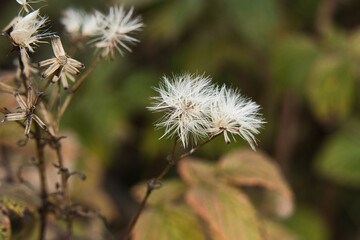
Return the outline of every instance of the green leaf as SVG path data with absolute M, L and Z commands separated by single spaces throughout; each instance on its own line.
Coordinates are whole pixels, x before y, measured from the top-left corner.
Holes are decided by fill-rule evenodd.
M 228 240 L 258 240 L 263 239 L 261 235 L 261 229 L 260 224 L 256 216 L 256 212 L 252 205 L 246 196 L 239 191 L 233 188 L 219 182 L 216 184 L 208 184 L 203 182 L 191 188 L 186 195 L 186 201 L 192 208 L 206 223 L 210 228 L 217 239 Z
M 186 239 L 197 240 L 204 240 L 205 238 L 200 225 L 197 220 L 197 217 L 194 215 L 189 207 L 183 204 L 179 205 L 174 205 L 165 204 L 161 205 L 145 210 L 140 217 L 138 222 L 135 227 L 133 233 L 133 240 L 182 240 Z
M 162 41 L 166 42 L 175 40 L 184 32 L 187 27 L 191 25 L 194 21 L 201 11 L 203 4 L 203 0 L 183 0 L 179 1 L 173 0 L 166 1 L 156 9 L 152 11 L 150 16 L 147 22 L 147 26 L 144 31 L 145 31 L 145 35 L 149 37 L 153 41 L 157 42 Z
M 264 203 L 273 203 L 264 205 L 267 206 L 271 206 L 272 211 L 279 216 L 285 217 L 292 213 L 294 203 L 293 202 L 293 195 L 285 180 L 281 174 L 278 166 L 274 163 L 272 159 L 263 153 L 245 149 L 243 150 L 236 150 L 224 156 L 220 161 L 217 171 L 217 175 L 234 184 L 242 186 L 261 186 L 270 191 L 266 192 Z M 272 201 L 265 201 L 270 200 Z
M 131 7 L 135 7 L 137 10 L 139 7 L 150 6 L 156 4 L 159 2 L 163 1 L 161 0 L 121 0 L 121 4 Z
M 341 120 L 345 119 L 349 114 L 353 104 L 355 88 L 355 75 L 352 68 L 352 64 L 345 58 L 337 55 L 324 55 L 316 61 L 312 69 L 307 87 L 307 97 L 313 112 L 320 120 L 326 122 L 326 121 Z
M 360 32 L 355 30 L 353 34 L 349 36 L 348 41 L 346 45 L 348 47 L 349 51 L 349 53 L 351 53 L 356 60 L 357 58 L 357 63 L 358 63 L 360 59 L 360 43 L 359 45 L 360 39 Z
M 161 188 L 154 190 L 153 194 L 151 194 L 148 200 L 148 204 L 153 205 L 159 205 L 171 202 L 178 199 L 185 194 L 185 191 L 187 186 L 181 181 L 177 179 L 173 179 L 171 180 L 167 180 L 163 182 Z M 140 202 L 144 196 L 146 192 L 147 188 L 147 183 L 140 183 L 132 188 L 132 192 L 135 198 Z
M 325 240 L 330 239 L 329 231 L 326 227 L 325 221 L 321 217 L 319 213 L 312 209 L 305 207 L 299 206 L 296 211 L 292 217 L 285 221 L 284 225 L 294 233 L 297 235 L 297 240 Z
M 303 94 L 306 81 L 308 79 L 311 68 L 318 55 L 318 51 L 314 43 L 310 39 L 303 36 L 298 36 L 294 35 L 286 38 L 282 38 L 276 42 L 271 51 L 271 70 L 273 78 L 277 82 L 276 86 L 281 88 L 281 90 L 291 89 L 299 94 Z
M 224 70 L 224 69 L 234 65 L 238 68 L 242 69 L 248 73 L 254 74 L 258 74 L 258 69 L 257 62 L 253 54 L 250 50 L 239 43 L 239 39 L 235 37 L 226 23 L 222 23 L 216 22 L 215 25 L 211 25 L 205 26 L 198 30 L 196 34 L 192 35 L 190 40 L 178 47 L 173 55 L 173 64 L 176 68 L 175 71 L 183 71 L 183 69 L 192 72 L 205 72 L 213 76 Z
M 339 183 L 354 186 L 360 186 L 360 126 L 360 122 L 347 124 L 345 127 L 325 142 L 320 152 L 316 158 L 316 169 L 323 175 Z
M 258 0 L 254 1 L 244 0 L 230 0 L 225 3 L 236 27 L 239 32 L 249 41 L 253 44 L 258 47 L 262 47 L 269 42 L 270 38 L 274 34 L 279 22 L 279 10 L 278 1 L 272 0 Z
M 124 78 L 120 88 L 116 89 L 114 101 L 118 102 L 118 107 L 121 108 L 125 115 L 129 115 L 129 112 L 143 111 L 149 104 L 150 96 L 155 93 L 151 86 L 157 85 L 158 83 L 159 76 L 152 71 L 151 70 L 138 68 L 137 70 L 125 78 Z

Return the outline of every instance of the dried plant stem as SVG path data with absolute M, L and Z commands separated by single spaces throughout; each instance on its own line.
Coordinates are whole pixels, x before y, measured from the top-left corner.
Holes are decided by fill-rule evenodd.
M 83 82 L 87 77 L 96 67 L 104 58 L 105 57 L 102 53 L 93 63 L 87 70 L 76 82 L 72 88 L 72 93 L 75 93 Z
M 49 86 L 52 81 L 53 76 L 51 76 L 42 88 L 41 91 L 41 92 L 45 92 L 46 90 Z
M 70 49 L 69 47 L 68 55 L 70 56 L 74 56 L 76 52 L 76 50 L 80 47 L 79 44 L 80 44 L 86 40 L 86 37 L 82 36 L 79 36 L 74 39 L 72 39 Z
M 160 187 L 161 181 L 168 171 L 181 160 L 189 156 L 221 134 L 221 133 L 218 134 L 211 137 L 207 140 L 193 148 L 189 151 L 181 155 L 177 158 L 174 161 L 175 147 L 176 147 L 175 143 L 172 152 L 172 156 L 168 162 L 168 164 L 156 178 L 149 181 L 148 184 L 145 196 L 142 200 L 140 205 L 135 215 L 129 225 L 128 231 L 126 233 L 124 240 L 128 239 L 131 235 L 133 229 L 139 218 L 139 217 L 144 209 L 147 201 L 149 197 L 153 190 L 154 190 Z M 177 141 L 177 139 L 174 140 Z
M 63 193 L 64 199 L 65 209 L 65 217 L 67 229 L 67 239 L 72 239 L 72 226 L 71 205 L 71 201 L 70 194 L 67 182 L 68 176 L 68 172 L 66 168 L 64 166 L 63 159 L 61 153 L 61 145 L 57 139 L 56 141 L 54 141 L 56 152 L 59 167 L 61 176 L 61 188 Z
M 20 70 L 20 76 L 23 84 L 26 90 L 29 86 L 28 80 L 27 78 L 24 71 L 24 63 L 21 55 L 21 51 L 20 48 L 17 48 L 18 60 L 18 62 Z
M 55 124 L 56 126 L 55 127 L 57 133 L 59 130 L 59 125 L 61 117 L 60 113 L 61 109 L 61 88 L 60 81 L 58 81 L 57 90 L 56 106 L 57 108 L 57 118 Z
M 41 240 L 45 239 L 45 238 L 47 219 L 48 206 L 47 202 L 48 192 L 46 182 L 45 167 L 44 150 L 44 146 L 41 142 L 40 136 L 41 132 L 40 128 L 36 125 L 36 133 L 35 137 L 36 143 L 36 151 L 38 163 L 37 164 L 40 178 L 41 196 L 41 206 L 42 204 L 40 211 L 40 227 L 39 240 Z
M 37 166 L 39 173 L 40 182 L 40 186 L 41 192 L 40 191 L 41 201 L 41 208 L 39 209 L 40 219 L 40 223 L 39 240 L 43 240 L 45 239 L 47 220 L 48 208 L 47 199 L 48 195 L 48 191 L 46 183 L 46 172 L 44 154 L 44 145 L 41 141 L 41 130 L 39 126 L 35 124 L 35 134 L 34 134 L 36 142 L 36 148 Z M 26 90 L 30 85 L 29 80 L 26 75 L 24 71 L 24 63 L 22 57 L 20 48 L 17 48 L 18 58 L 20 73 L 20 77 Z
M 66 98 L 61 108 L 61 110 L 59 113 L 58 118 L 61 118 L 62 114 L 63 115 L 67 108 L 73 96 L 73 95 L 79 88 L 83 82 L 88 76 L 104 58 L 105 57 L 102 53 L 87 70 L 84 74 L 81 75 L 81 76 L 74 85 Z
M 15 89 L 12 87 L 2 82 L 0 82 L 0 92 L 12 94 L 15 92 Z
M 12 171 L 10 163 L 11 163 L 10 159 L 8 157 L 8 149 L 5 145 L 1 144 L 0 147 L 0 162 L 3 167 L 5 171 L 5 176 L 6 182 L 7 182 L 11 183 L 15 181 L 15 179 L 13 171 Z

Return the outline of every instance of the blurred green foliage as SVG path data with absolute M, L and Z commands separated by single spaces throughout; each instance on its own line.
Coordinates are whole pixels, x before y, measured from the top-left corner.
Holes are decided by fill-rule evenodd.
M 135 12 L 141 14 L 146 27 L 136 36 L 141 42 L 132 48 L 133 52 L 118 56 L 114 62 L 102 62 L 81 88 L 61 122 L 62 128 L 70 128 L 77 132 L 85 149 L 95 155 L 104 178 L 104 183 L 120 212 L 124 211 L 117 192 L 149 177 L 153 177 L 165 163 L 165 158 L 172 144 L 168 138 L 159 139 L 162 135 L 162 130 L 154 130 L 153 124 L 159 116 L 146 110 L 158 81 L 163 74 L 169 75 L 186 71 L 210 74 L 218 84 L 224 83 L 241 89 L 244 95 L 252 98 L 263 107 L 263 112 L 267 123 L 259 138 L 259 146 L 276 158 L 283 153 L 287 154 L 288 169 L 279 162 L 294 190 L 299 205 L 311 205 L 311 209 L 317 209 L 319 222 L 331 214 L 332 219 L 325 219 L 329 227 L 318 227 L 314 222 L 313 212 L 296 215 L 288 227 L 298 233 L 307 233 L 302 239 L 337 239 L 341 236 L 350 239 L 358 234 L 359 217 L 349 220 L 351 224 L 338 217 L 346 210 L 351 211 L 353 207 L 339 204 L 327 205 L 321 196 L 332 183 L 339 187 L 343 196 L 359 196 L 360 168 L 360 136 L 359 131 L 360 117 L 359 113 L 360 41 L 359 18 L 360 4 L 356 1 L 287 0 L 283 1 L 269 0 L 112 0 L 96 1 L 83 0 L 75 1 L 66 0 L 62 1 L 50 1 L 40 10 L 50 17 L 50 30 L 64 35 L 60 22 L 61 10 L 71 6 L 90 10 L 94 8 L 105 10 L 105 6 L 116 3 L 135 7 Z M 228 147 L 219 138 L 212 146 L 207 146 L 198 154 L 211 159 L 217 159 L 231 149 L 245 144 L 242 139 Z M 0 62 L 2 69 L 13 69 L 13 55 L 10 45 L 5 38 L 0 38 Z M 295 96 L 297 117 L 289 124 L 298 130 L 296 136 L 282 121 L 290 118 L 288 113 L 282 110 L 282 106 L 287 104 L 286 94 Z M 5 26 L 19 10 L 15 1 L 4 1 L 0 3 L 1 26 Z M 78 48 L 74 57 L 89 66 L 95 57 L 92 47 Z M 36 54 L 31 55 L 35 62 L 48 58 L 51 53 L 50 45 L 42 44 Z M 325 2 L 336 2 L 333 14 L 322 16 L 321 11 L 332 9 Z M 77 164 L 79 168 L 87 165 L 87 157 L 82 157 Z M 282 141 L 277 140 L 281 129 L 288 133 Z M 284 147 L 280 143 L 293 141 L 291 150 Z M 64 34 L 65 49 L 71 45 Z M 184 211 L 179 213 L 180 221 L 188 212 Z M 328 25 L 318 26 L 324 17 Z M 114 231 L 118 231 L 118 222 L 114 221 Z M 190 222 L 194 221 L 193 216 L 188 216 Z M 180 211 L 171 207 L 168 211 Z M 41 7 L 39 2 L 34 7 Z
M 286 221 L 285 225 L 290 228 L 297 236 L 299 240 L 311 239 L 314 240 L 325 240 L 330 238 L 329 231 L 326 226 L 324 221 L 316 210 L 306 207 L 300 205 L 295 213 Z
M 339 130 L 339 132 L 335 134 L 325 142 L 323 147 L 317 158 L 317 168 L 320 173 L 332 179 L 337 182 L 347 185 L 358 187 L 360 186 L 360 176 L 359 172 L 360 166 L 360 126 L 357 122 L 355 123 L 349 123 L 343 126 L 343 128 Z

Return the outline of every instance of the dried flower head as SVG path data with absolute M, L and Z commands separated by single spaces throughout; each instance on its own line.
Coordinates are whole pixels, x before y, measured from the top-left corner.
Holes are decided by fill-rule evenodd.
M 20 14 L 23 10 L 27 13 L 31 12 L 30 11 L 30 10 L 33 11 L 33 8 L 29 5 L 32 3 L 40 2 L 37 0 L 16 0 L 18 4 L 20 4 L 22 7 L 20 11 Z
M 42 73 L 42 78 L 46 78 L 52 75 L 52 82 L 56 82 L 60 77 L 63 87 L 67 90 L 68 86 L 67 78 L 74 82 L 75 80 L 74 75 L 78 75 L 80 73 L 79 68 L 84 68 L 84 65 L 80 62 L 74 59 L 67 56 L 62 45 L 60 37 L 54 34 L 51 38 L 51 42 L 53 50 L 55 57 L 47 60 L 42 61 L 39 63 L 39 67 L 42 67 L 50 65 L 46 71 Z
M 123 53 L 120 46 L 131 52 L 131 49 L 127 45 L 127 43 L 134 43 L 139 41 L 129 35 L 129 34 L 142 28 L 143 24 L 140 17 L 132 18 L 133 8 L 129 9 L 131 10 L 126 13 L 122 6 L 114 6 L 109 8 L 109 13 L 106 15 L 97 11 L 95 12 L 96 22 L 98 29 L 95 34 L 97 37 L 92 41 L 95 43 L 95 47 L 102 49 L 102 53 L 104 56 L 110 54 L 110 58 L 114 58 L 115 53 L 115 49 L 121 54 Z
M 236 90 L 228 89 L 224 86 L 218 90 L 217 96 L 213 99 L 210 113 L 211 123 L 211 127 L 206 130 L 213 135 L 224 133 L 225 142 L 229 144 L 230 140 L 228 133 L 232 135 L 238 135 L 249 142 L 250 146 L 255 150 L 256 139 L 255 139 L 254 135 L 259 133 L 259 129 L 264 122 L 259 112 L 260 107 L 255 103 L 242 97 Z
M 10 23 L 5 27 L 3 28 L 2 32 L 7 33 L 11 31 L 12 31 L 13 28 L 15 24 L 16 24 L 23 18 L 20 16 L 16 16 L 16 17 L 12 19 Z
M 209 116 L 210 105 L 215 93 L 214 88 L 211 84 L 210 78 L 202 76 L 196 76 L 188 74 L 184 74 L 170 79 L 164 76 L 161 85 L 156 90 L 160 95 L 152 98 L 154 100 L 153 105 L 148 109 L 158 112 L 164 112 L 164 115 L 156 125 L 158 127 L 165 127 L 165 132 L 163 136 L 168 135 L 172 136 L 176 134 L 181 141 L 185 148 L 188 145 L 190 136 L 196 141 L 197 137 L 206 136 L 206 129 L 209 128 Z
M 27 97 L 25 102 L 22 97 L 17 93 L 13 94 L 20 107 L 20 111 L 15 113 L 9 113 L 5 115 L 3 120 L 1 121 L 2 123 L 8 121 L 18 121 L 25 120 L 25 130 L 24 132 L 26 137 L 29 137 L 32 121 L 33 120 L 43 129 L 47 130 L 46 126 L 39 117 L 35 114 L 36 104 L 37 104 L 39 95 L 34 96 L 33 91 L 31 87 L 29 87 L 27 93 Z
M 43 33 L 39 33 L 40 29 L 45 26 L 47 19 L 39 15 L 39 9 L 29 13 L 23 17 L 18 17 L 13 20 L 10 25 L 8 25 L 6 29 L 4 29 L 7 33 L 9 30 L 9 37 L 13 45 L 17 46 L 21 48 L 29 50 L 30 52 L 34 52 L 33 45 L 35 45 L 42 39 L 48 36 L 49 34 L 45 32 Z

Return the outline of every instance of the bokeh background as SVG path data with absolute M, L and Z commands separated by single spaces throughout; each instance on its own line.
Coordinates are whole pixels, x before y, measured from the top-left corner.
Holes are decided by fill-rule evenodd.
M 134 6 L 136 14 L 140 14 L 146 27 L 136 36 L 141 42 L 132 48 L 134 52 L 116 56 L 115 61 L 103 61 L 88 79 L 75 96 L 61 123 L 61 128 L 71 136 L 71 142 L 64 150 L 70 165 L 87 175 L 87 181 L 71 180 L 74 200 L 93 208 L 99 208 L 109 220 L 109 231 L 116 236 L 122 234 L 137 205 L 130 193 L 131 187 L 158 174 L 166 163 L 165 159 L 173 142 L 167 139 L 160 139 L 163 130 L 155 130 L 153 124 L 160 116 L 145 109 L 150 103 L 150 97 L 156 94 L 154 90 L 162 76 L 186 72 L 210 75 L 215 83 L 241 89 L 242 94 L 252 99 L 262 106 L 262 113 L 267 122 L 259 137 L 259 148 L 267 153 L 276 160 L 294 192 L 296 199 L 296 210 L 290 218 L 283 220 L 284 224 L 302 239 L 310 240 L 341 239 L 360 239 L 360 84 L 360 1 L 356 0 L 124 0 L 98 0 L 57 1 L 50 0 L 32 5 L 50 18 L 50 30 L 62 36 L 65 49 L 69 48 L 69 42 L 60 20 L 63 10 L 71 6 L 91 12 L 94 8 L 104 11 L 112 4 L 123 4 L 128 8 Z M 227 146 L 220 137 L 217 142 L 203 148 L 195 155 L 215 161 L 229 150 L 247 145 L 242 139 Z M 13 60 L 17 57 L 11 52 L 11 47 L 6 38 L 0 37 L 0 64 L 2 72 L 14 70 Z M 17 14 L 19 7 L 15 1 L 7 0 L 0 3 L 0 24 L 3 28 Z M 89 66 L 96 56 L 91 46 L 78 49 L 74 57 Z M 50 44 L 42 44 L 32 56 L 34 63 L 52 56 Z M 167 177 L 176 177 L 178 172 L 174 169 Z

